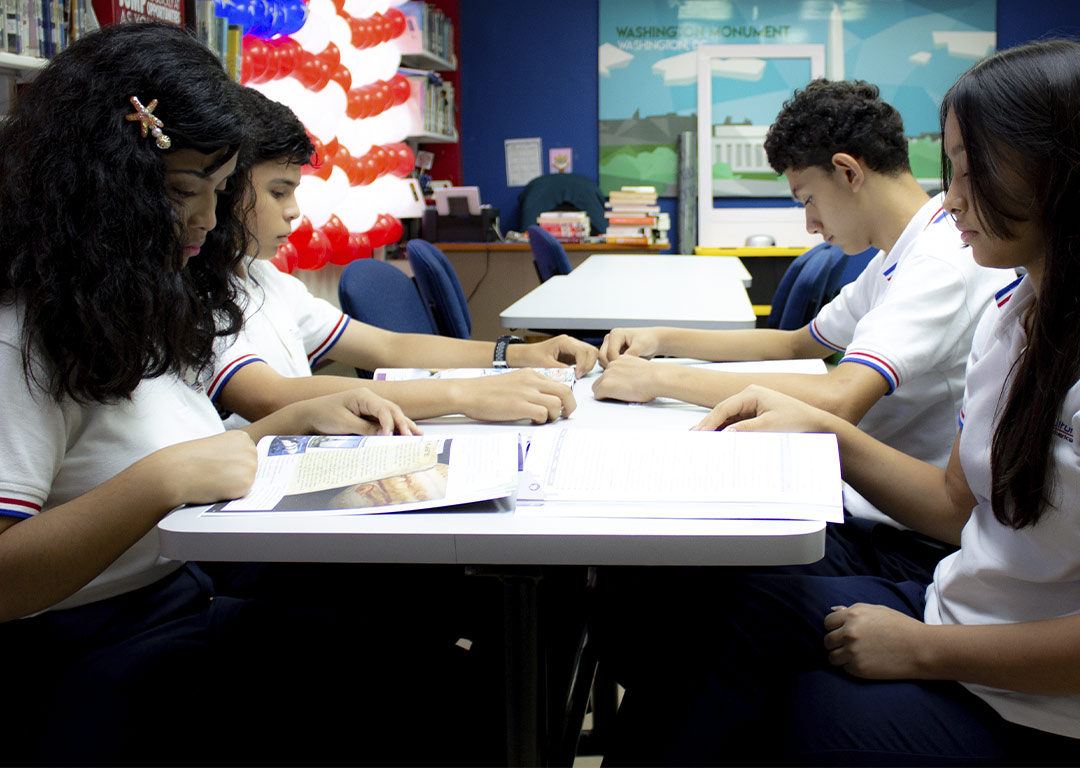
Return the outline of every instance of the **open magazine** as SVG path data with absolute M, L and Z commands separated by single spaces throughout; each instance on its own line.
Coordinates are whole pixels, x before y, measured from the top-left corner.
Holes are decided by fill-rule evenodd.
M 258 443 L 259 464 L 252 488 L 246 497 L 212 506 L 206 515 L 228 515 L 262 513 L 363 514 L 420 510 L 510 497 L 517 489 L 522 450 L 517 433 L 491 435 L 440 437 L 406 436 L 267 436 Z
M 373 374 L 373 379 L 379 381 L 398 381 L 433 378 L 438 379 L 452 379 L 475 378 L 506 373 L 518 369 L 512 368 L 460 368 L 438 369 L 398 368 L 377 368 Z M 573 386 L 575 379 L 575 371 L 573 367 L 535 367 L 534 370 L 558 382 Z

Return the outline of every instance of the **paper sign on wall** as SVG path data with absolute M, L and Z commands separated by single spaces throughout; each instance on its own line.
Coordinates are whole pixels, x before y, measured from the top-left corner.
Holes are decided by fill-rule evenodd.
M 524 186 L 543 173 L 541 162 L 541 138 L 508 139 L 504 141 L 506 162 L 507 187 L 519 187 Z

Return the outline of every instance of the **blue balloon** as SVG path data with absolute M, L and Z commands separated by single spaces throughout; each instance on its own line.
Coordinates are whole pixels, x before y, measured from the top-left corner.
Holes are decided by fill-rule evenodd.
M 308 5 L 301 0 L 284 0 L 281 4 L 281 8 L 284 18 L 279 34 L 282 35 L 290 35 L 300 30 L 306 22 L 308 11 Z

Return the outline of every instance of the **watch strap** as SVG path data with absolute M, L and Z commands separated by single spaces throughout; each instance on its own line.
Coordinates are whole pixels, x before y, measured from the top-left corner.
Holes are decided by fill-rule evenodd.
M 504 368 L 508 367 L 506 360 L 507 347 L 511 344 L 524 343 L 524 339 L 520 337 L 512 335 L 501 335 L 495 343 L 493 359 L 493 367 L 498 368 Z

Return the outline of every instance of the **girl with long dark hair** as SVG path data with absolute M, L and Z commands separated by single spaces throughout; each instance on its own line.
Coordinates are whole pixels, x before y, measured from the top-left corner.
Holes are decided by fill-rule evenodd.
M 303 684 L 318 666 L 297 667 L 303 642 L 324 637 L 302 622 L 281 621 L 273 610 L 214 594 L 212 582 L 197 568 L 159 555 L 155 524 L 176 505 L 233 499 L 249 489 L 256 463 L 253 439 L 275 432 L 364 433 L 411 429 L 398 408 L 364 390 L 293 405 L 245 429 L 224 433 L 218 415 L 197 381 L 211 360 L 214 338 L 235 333 L 241 325 L 234 269 L 247 244 L 232 173 L 245 130 L 236 105 L 236 88 L 208 49 L 176 26 L 149 23 L 108 27 L 82 38 L 56 57 L 25 90 L 0 132 L 0 436 L 0 641 L 6 653 L 3 695 L 23 724 L 5 738 L 5 761 L 76 764 L 307 760 L 311 705 L 291 711 L 289 695 L 317 690 Z M 185 720 L 212 706 L 223 723 L 195 728 Z M 255 739 L 246 727 L 269 731 Z

